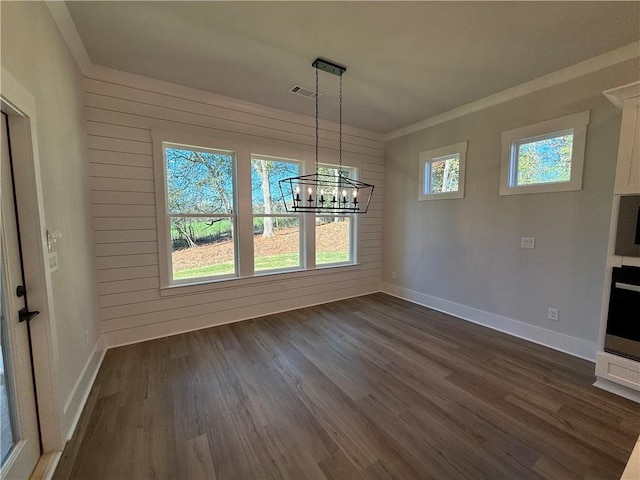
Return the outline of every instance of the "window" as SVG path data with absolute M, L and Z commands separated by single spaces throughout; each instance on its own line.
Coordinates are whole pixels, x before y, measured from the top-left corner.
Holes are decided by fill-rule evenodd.
M 419 200 L 426 200 L 460 198 L 464 198 L 464 178 L 466 157 L 467 141 L 419 153 Z
M 182 290 L 162 291 L 169 288 L 237 279 L 241 281 L 257 275 L 289 274 L 318 267 L 344 266 L 355 263 L 356 223 L 354 215 L 318 215 L 287 212 L 279 183 L 281 179 L 300 175 L 315 168 L 313 152 L 188 133 L 153 129 L 152 133 L 156 182 L 156 213 L 161 295 L 179 294 Z M 322 173 L 337 176 L 337 166 L 321 165 Z M 344 167 L 343 175 L 356 178 L 356 168 Z M 206 290 L 206 286 L 197 286 L 194 291 Z M 337 195 L 337 190 L 324 195 Z
M 315 259 L 316 265 L 326 265 L 353 262 L 354 256 L 353 252 L 354 224 L 354 215 L 317 215 L 315 219 Z M 319 165 L 319 174 L 329 175 L 337 177 L 339 174 L 339 168 L 331 165 Z M 342 166 L 342 176 L 349 178 L 355 178 L 355 168 Z M 322 192 L 327 199 L 341 194 L 337 190 L 334 192 Z
M 582 186 L 582 175 L 587 126 L 589 119 L 589 111 L 579 113 L 503 132 L 502 137 L 502 157 L 500 195 L 580 190 Z
M 235 164 L 235 152 L 214 150 L 164 143 L 163 147 L 166 178 L 167 224 L 171 247 L 171 259 L 170 263 L 171 281 L 177 284 L 181 281 L 212 277 L 237 276 L 235 229 L 236 219 L 234 206 Z
M 299 162 L 290 160 L 278 159 L 253 155 L 252 160 L 251 176 L 252 180 L 252 196 L 254 251 L 254 268 L 256 272 L 297 268 L 301 267 L 300 247 L 301 243 L 301 214 L 287 214 L 282 193 L 279 187 L 278 181 L 284 178 L 299 175 Z

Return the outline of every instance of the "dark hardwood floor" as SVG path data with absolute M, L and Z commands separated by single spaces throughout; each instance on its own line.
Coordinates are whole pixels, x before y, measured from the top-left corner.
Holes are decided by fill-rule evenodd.
M 588 362 L 382 294 L 367 296 L 108 350 L 73 439 L 67 444 L 54 478 L 92 479 L 197 478 L 206 479 L 438 479 L 619 478 L 640 431 L 640 405 L 592 387 L 594 365 Z

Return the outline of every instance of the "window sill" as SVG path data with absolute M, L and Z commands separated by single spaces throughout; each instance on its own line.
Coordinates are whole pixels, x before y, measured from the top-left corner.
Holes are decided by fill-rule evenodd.
M 332 274 L 344 270 L 359 270 L 361 264 L 357 263 L 353 263 L 347 264 L 341 263 L 339 264 L 330 264 L 318 266 L 312 269 L 301 269 L 258 273 L 252 276 L 227 278 L 180 284 L 161 287 L 159 291 L 161 297 L 166 297 L 195 294 L 211 291 L 220 291 L 242 287 L 287 281 L 319 275 L 323 275 Z
M 420 194 L 419 201 L 443 200 L 448 199 L 460 199 L 464 198 L 464 193 L 459 191 L 453 192 L 434 193 L 424 194 Z

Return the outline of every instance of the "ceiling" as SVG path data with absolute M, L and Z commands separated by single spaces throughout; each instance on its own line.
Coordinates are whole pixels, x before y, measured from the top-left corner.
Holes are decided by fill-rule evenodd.
M 382 133 L 386 133 L 639 40 L 640 36 L 640 2 L 224 2 L 169 2 L 67 1 L 67 6 L 92 63 L 298 113 L 313 115 L 313 101 L 287 92 L 295 83 L 314 89 L 313 61 L 318 55 L 348 67 L 344 77 L 344 124 Z M 320 72 L 320 117 L 337 121 L 337 77 Z

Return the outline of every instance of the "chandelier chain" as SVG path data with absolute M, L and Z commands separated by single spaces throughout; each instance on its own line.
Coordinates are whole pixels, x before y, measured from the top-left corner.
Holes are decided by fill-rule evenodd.
M 339 175 L 342 176 L 342 125 L 343 121 L 342 117 L 343 105 L 343 76 L 341 71 L 340 77 L 339 98 Z
M 318 114 L 319 116 L 318 108 L 319 86 L 319 74 L 317 66 L 315 69 L 315 131 L 315 172 L 318 173 L 318 149 L 319 135 L 319 131 Z

